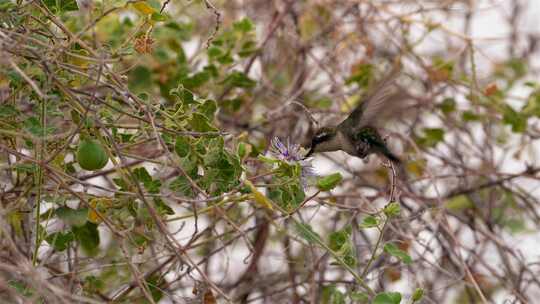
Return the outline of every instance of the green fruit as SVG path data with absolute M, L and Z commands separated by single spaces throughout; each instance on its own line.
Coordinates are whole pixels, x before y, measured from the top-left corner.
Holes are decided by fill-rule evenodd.
M 77 160 L 79 164 L 83 169 L 91 171 L 96 170 L 102 169 L 108 162 L 109 158 L 105 150 L 98 141 L 90 139 L 83 139 L 79 144 L 77 151 Z

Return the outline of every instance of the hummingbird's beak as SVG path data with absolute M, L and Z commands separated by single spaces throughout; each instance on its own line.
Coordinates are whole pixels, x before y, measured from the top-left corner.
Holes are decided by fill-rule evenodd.
M 315 150 L 311 147 L 310 146 L 308 153 L 304 156 L 304 160 L 305 159 L 312 155 L 314 151 Z

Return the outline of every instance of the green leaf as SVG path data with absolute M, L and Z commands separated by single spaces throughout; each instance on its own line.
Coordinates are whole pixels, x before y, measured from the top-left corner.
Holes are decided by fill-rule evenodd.
M 11 9 L 16 7 L 16 4 L 11 2 L 10 0 L 0 0 L 0 11 L 9 11 Z
M 340 173 L 335 173 L 322 178 L 317 181 L 317 187 L 322 191 L 328 191 L 334 188 L 342 181 L 342 177 Z
M 467 110 L 462 113 L 462 120 L 466 122 L 476 121 L 480 120 L 480 116 L 469 110 Z
M 14 106 L 7 104 L 3 105 L 0 105 L 0 118 L 6 118 L 18 116 L 19 112 Z
M 251 41 L 247 41 L 241 46 L 241 50 L 238 53 L 239 56 L 243 58 L 246 57 L 248 57 L 252 55 L 258 50 L 256 42 L 249 40 Z
M 74 234 L 70 231 L 69 231 L 65 233 L 59 232 L 52 233 L 46 236 L 45 240 L 57 251 L 63 251 L 67 249 L 69 245 L 74 239 Z
M 238 145 L 237 149 L 237 153 L 238 157 L 242 159 L 246 154 L 247 150 L 246 145 L 244 142 L 240 142 Z
M 321 244 L 322 240 L 320 236 L 315 232 L 309 224 L 305 224 L 296 222 L 298 223 L 295 223 L 295 229 L 298 235 L 307 241 L 311 244 Z
M 215 58 L 219 57 L 223 55 L 223 52 L 219 47 L 215 46 L 211 46 L 207 51 L 208 56 L 211 58 Z
M 136 66 L 128 75 L 128 85 L 129 89 L 134 91 L 138 93 L 143 90 L 148 89 L 152 86 L 152 82 L 151 71 L 147 67 L 141 66 Z
M 369 296 L 367 293 L 361 292 L 351 292 L 349 295 L 349 296 L 353 303 L 363 304 L 369 302 Z
M 370 83 L 373 78 L 373 74 L 374 68 L 372 64 L 361 64 L 356 66 L 355 65 L 355 70 L 354 74 L 349 77 L 346 81 L 347 86 L 348 85 L 354 83 L 358 84 L 359 87 L 364 88 L 368 87 Z
M 332 250 L 337 251 L 339 251 L 345 244 L 349 242 L 350 236 L 350 228 L 348 229 L 344 229 L 334 232 L 332 232 L 329 236 L 329 246 Z
M 25 282 L 17 280 L 12 279 L 8 281 L 8 285 L 12 288 L 16 290 L 17 292 L 18 293 L 26 297 L 30 297 L 34 294 L 34 290 L 27 286 Z
M 412 262 L 412 258 L 404 251 L 398 248 L 395 244 L 391 243 L 387 243 L 384 247 L 384 251 L 391 255 L 396 257 L 403 261 L 406 264 L 411 264 Z
M 390 218 L 393 217 L 398 216 L 400 213 L 400 204 L 397 202 L 391 202 L 384 207 L 383 211 L 386 216 Z
M 177 136 L 176 138 L 175 147 L 175 151 L 179 157 L 186 157 L 189 153 L 191 149 L 190 141 L 189 141 L 188 137 L 184 136 Z
M 24 172 L 25 173 L 37 173 L 38 169 L 38 168 L 36 164 L 16 164 L 14 167 L 15 169 L 19 174 Z
M 76 239 L 85 253 L 90 256 L 95 256 L 98 252 L 100 240 L 97 225 L 88 221 L 84 226 L 78 227 L 76 226 L 72 227 L 72 231 L 74 234 Z
M 154 198 L 154 204 L 156 205 L 156 209 L 160 215 L 174 215 L 175 213 L 172 208 L 165 203 L 162 199 L 158 198 Z
M 330 286 L 325 286 L 322 288 L 321 301 L 322 304 L 345 304 L 346 302 L 345 295 L 334 285 L 328 285 Z
M 133 169 L 133 172 L 138 182 L 144 183 L 151 182 L 152 180 L 152 178 L 146 169 L 147 168 L 141 167 Z
M 473 208 L 474 206 L 473 202 L 465 195 L 459 195 L 451 198 L 444 204 L 445 208 L 446 208 L 452 211 L 458 211 L 470 208 Z
M 151 19 L 154 21 L 162 22 L 167 20 L 167 17 L 166 16 L 161 14 L 157 12 L 156 12 L 151 15 Z
M 198 106 L 198 111 L 205 116 L 206 116 L 209 121 L 213 121 L 215 113 L 216 113 L 217 109 L 217 105 L 216 101 L 212 100 L 205 100 L 202 104 Z
M 88 214 L 88 208 L 72 209 L 68 207 L 63 206 L 56 209 L 55 212 L 56 216 L 57 216 L 67 224 L 71 226 L 83 226 L 87 222 Z
M 175 191 L 173 192 L 178 192 L 188 197 L 193 197 L 194 195 L 194 191 L 193 193 L 192 187 L 189 181 L 185 176 L 181 175 L 180 175 L 174 179 L 169 185 L 170 190 Z
M 180 99 L 184 105 L 187 105 L 195 103 L 195 99 L 193 93 L 186 89 L 181 85 L 176 88 L 171 90 L 168 94 L 173 95 Z
M 44 0 L 44 4 L 52 11 L 62 13 L 60 12 L 74 11 L 78 10 L 77 2 L 74 0 Z
M 370 215 L 363 219 L 362 223 L 360 225 L 361 228 L 368 228 L 377 227 L 379 224 L 379 219 L 375 217 Z
M 158 180 L 153 180 L 149 173 L 148 172 L 144 167 L 140 167 L 133 170 L 136 179 L 143 184 L 146 190 L 150 193 L 158 193 L 160 189 L 162 183 Z
M 423 130 L 424 136 L 419 140 L 419 144 L 426 147 L 433 147 L 444 140 L 444 135 L 445 133 L 443 129 L 439 128 L 424 128 Z
M 221 83 L 231 87 L 245 88 L 247 89 L 252 88 L 256 85 L 256 81 L 253 80 L 248 77 L 245 73 L 238 71 L 234 71 L 226 77 Z
M 514 74 L 508 77 L 514 78 L 520 78 L 526 75 L 527 73 L 527 66 L 526 61 L 523 60 L 525 59 L 517 58 L 512 58 L 506 62 L 506 65 L 513 73 Z
M 527 116 L 517 112 L 510 107 L 511 106 L 505 106 L 503 112 L 503 123 L 504 123 L 511 126 L 513 132 L 518 133 L 524 133 L 527 128 L 527 122 L 528 118 Z
M 54 132 L 55 128 L 53 127 L 48 127 L 44 130 L 41 123 L 37 117 L 32 116 L 25 120 L 23 124 L 26 131 L 27 131 L 35 136 L 41 136 L 51 134 Z
M 277 187 L 269 187 L 268 197 L 286 211 L 289 212 L 294 210 L 302 203 L 305 198 L 305 193 L 302 186 L 300 185 L 298 181 L 292 182 L 288 179 L 289 180 L 279 179 L 275 179 L 274 182 L 277 183 L 285 183 Z
M 441 110 L 444 114 L 448 114 L 454 112 L 456 108 L 456 102 L 454 98 L 445 98 L 439 106 Z
M 372 303 L 373 304 L 399 304 L 401 301 L 402 295 L 398 292 L 384 292 L 376 295 Z
M 163 289 L 158 287 L 162 283 L 162 279 L 160 275 L 153 275 L 145 281 L 147 282 L 152 298 L 156 303 L 160 301 L 160 300 L 163 296 Z
M 413 303 L 421 300 L 424 294 L 424 290 L 421 288 L 416 288 L 414 292 L 413 291 L 412 299 Z
M 244 18 L 241 20 L 233 23 L 233 28 L 236 32 L 237 31 L 245 33 L 252 31 L 254 28 L 253 22 L 248 18 Z
M 207 117 L 202 114 L 198 113 L 193 113 L 189 123 L 193 130 L 199 132 L 213 132 L 217 131 L 217 129 L 211 125 Z
M 207 71 L 203 71 L 196 73 L 190 77 L 188 77 L 182 80 L 182 84 L 186 87 L 190 89 L 193 89 L 199 87 L 203 85 L 210 80 L 211 74 Z

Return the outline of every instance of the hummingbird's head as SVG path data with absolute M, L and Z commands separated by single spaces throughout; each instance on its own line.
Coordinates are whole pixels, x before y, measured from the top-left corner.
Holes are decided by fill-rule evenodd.
M 309 157 L 312 153 L 317 152 L 331 151 L 333 147 L 330 147 L 331 143 L 335 141 L 336 135 L 336 128 L 332 127 L 323 127 L 318 130 L 312 138 L 309 152 L 307 153 L 305 157 Z

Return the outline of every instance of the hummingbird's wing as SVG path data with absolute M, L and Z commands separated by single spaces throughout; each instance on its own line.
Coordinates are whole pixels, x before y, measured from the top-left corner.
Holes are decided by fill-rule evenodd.
M 395 97 L 398 91 L 395 81 L 401 70 L 401 65 L 398 63 L 393 66 L 391 71 L 372 89 L 368 93 L 366 97 L 362 101 L 351 113 L 345 120 L 338 125 L 338 128 L 353 133 L 365 126 L 371 125 L 379 118 L 381 113 L 388 111 L 391 106 L 388 102 L 396 102 Z

